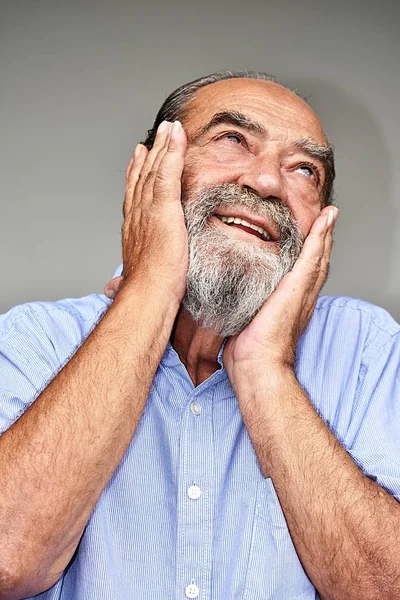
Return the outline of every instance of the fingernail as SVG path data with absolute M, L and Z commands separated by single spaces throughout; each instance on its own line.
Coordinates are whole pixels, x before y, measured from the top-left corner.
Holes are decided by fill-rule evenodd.
M 157 133 L 163 133 L 169 128 L 170 124 L 168 121 L 162 121 L 157 130 Z
M 333 207 L 329 210 L 327 218 L 327 227 L 330 228 L 334 220 L 335 216 L 335 210 Z
M 143 146 L 141 144 L 137 144 L 134 151 L 134 158 L 138 158 L 141 154 L 143 149 Z
M 175 121 L 173 124 L 171 132 L 171 139 L 176 140 L 179 136 L 182 129 L 182 125 L 181 125 L 180 121 Z
M 332 207 L 329 212 L 328 221 L 328 227 L 329 227 L 335 222 L 336 222 L 338 215 L 338 210 L 336 207 Z

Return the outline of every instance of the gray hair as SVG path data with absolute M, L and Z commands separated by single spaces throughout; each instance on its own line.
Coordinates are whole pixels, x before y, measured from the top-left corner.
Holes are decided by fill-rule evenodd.
M 183 121 L 187 113 L 186 109 L 189 102 L 200 88 L 225 80 L 239 78 L 260 80 L 274 83 L 284 87 L 298 96 L 307 103 L 307 100 L 301 96 L 295 91 L 279 83 L 276 77 L 263 72 L 249 71 L 220 71 L 194 80 L 181 86 L 171 93 L 166 99 L 158 112 L 152 127 L 147 132 L 146 138 L 143 143 L 149 150 L 153 146 L 158 126 L 162 121 L 166 120 L 170 122 L 177 120 Z M 322 192 L 323 199 L 325 206 L 333 204 L 334 200 L 333 184 L 335 176 L 334 156 L 333 147 L 329 144 L 325 157 L 325 180 Z

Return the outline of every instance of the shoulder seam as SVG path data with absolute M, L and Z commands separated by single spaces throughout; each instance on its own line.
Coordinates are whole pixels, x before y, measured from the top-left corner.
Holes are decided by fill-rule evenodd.
M 393 318 L 393 322 L 397 324 L 397 331 L 389 330 L 383 327 L 379 324 L 376 321 L 373 314 L 362 307 L 356 307 L 351 306 L 346 302 L 338 304 L 332 302 L 331 304 L 323 306 L 316 306 L 314 310 L 317 311 L 327 310 L 333 306 L 340 308 L 346 308 L 358 313 L 362 313 L 366 315 L 374 325 L 376 328 L 385 333 L 391 338 L 394 337 L 400 333 L 400 326 Z M 385 309 L 379 309 L 386 312 Z M 390 317 L 392 319 L 389 313 L 387 313 Z
M 43 307 L 37 308 L 36 310 L 29 306 L 23 314 L 16 315 L 9 325 L 9 327 L 0 335 L 0 339 L 8 336 L 11 330 L 15 325 L 19 321 L 26 317 L 28 314 L 33 316 L 36 322 L 39 326 L 38 320 L 37 322 L 36 314 L 43 312 L 47 314 L 54 312 L 63 312 L 80 319 L 82 321 L 87 322 L 96 321 L 103 311 L 104 312 L 107 308 L 107 306 L 103 307 L 97 311 L 95 315 L 91 318 L 85 318 L 82 314 L 77 312 L 75 309 L 67 310 L 66 308 L 57 306 L 59 307 L 52 307 L 47 310 Z

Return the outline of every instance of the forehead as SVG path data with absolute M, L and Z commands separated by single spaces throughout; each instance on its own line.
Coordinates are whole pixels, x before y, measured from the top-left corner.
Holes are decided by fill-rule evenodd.
M 230 79 L 208 85 L 198 90 L 185 107 L 184 125 L 189 137 L 208 123 L 215 114 L 224 111 L 238 111 L 263 125 L 273 139 L 290 142 L 291 140 L 307 137 L 313 138 L 319 144 L 326 145 L 326 138 L 321 125 L 316 115 L 308 105 L 293 93 L 279 85 L 271 82 L 248 79 Z

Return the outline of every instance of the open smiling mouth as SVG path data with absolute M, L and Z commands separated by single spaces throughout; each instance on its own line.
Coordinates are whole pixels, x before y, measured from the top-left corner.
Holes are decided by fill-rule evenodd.
M 264 241 L 272 241 L 271 236 L 260 226 L 251 223 L 241 218 L 232 216 L 223 216 L 216 214 L 213 215 L 216 217 L 226 225 L 233 226 L 255 236 Z

